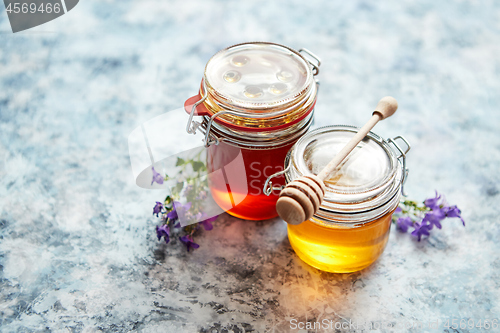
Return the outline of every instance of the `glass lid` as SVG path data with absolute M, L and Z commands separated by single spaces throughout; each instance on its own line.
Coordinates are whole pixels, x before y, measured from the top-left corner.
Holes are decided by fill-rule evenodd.
M 210 59 L 205 68 L 205 79 L 208 89 L 225 103 L 231 104 L 237 107 L 252 109 L 263 109 L 285 105 L 308 91 L 314 81 L 311 66 L 298 52 L 281 45 L 261 42 L 234 45 L 219 52 Z
M 326 191 L 322 208 L 331 207 L 336 204 L 349 203 L 349 209 L 355 209 L 353 204 L 371 200 L 378 196 L 385 196 L 387 191 L 391 191 L 396 177 L 399 173 L 398 162 L 396 157 L 386 142 L 375 134 L 370 132 L 354 149 L 329 178 L 325 180 Z M 289 181 L 307 174 L 318 174 L 328 163 L 349 141 L 357 131 L 357 127 L 343 126 L 330 126 L 317 129 L 308 133 L 299 140 L 291 150 L 289 161 L 291 167 L 287 177 Z M 359 207 L 367 208 L 364 203 Z

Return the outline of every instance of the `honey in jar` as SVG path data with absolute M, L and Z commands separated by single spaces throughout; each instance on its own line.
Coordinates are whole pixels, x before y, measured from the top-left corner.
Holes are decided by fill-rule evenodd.
M 267 196 L 262 191 L 266 178 L 275 173 L 283 170 L 283 162 L 287 153 L 299 138 L 307 132 L 312 122 L 317 93 L 317 83 L 314 77 L 318 72 L 319 60 L 308 51 L 298 52 L 285 46 L 271 43 L 256 42 L 235 45 L 218 52 L 208 61 L 198 95 L 186 100 L 185 109 L 191 115 L 187 130 L 192 133 L 199 129 L 205 135 L 207 154 L 208 182 L 213 199 L 223 210 L 236 217 L 251 220 L 263 220 L 278 216 L 275 207 L 278 196 L 278 192 Z M 282 176 L 275 179 L 275 183 L 284 184 L 286 179 Z M 192 121 L 193 116 L 201 116 L 201 122 Z M 307 59 L 316 58 L 316 63 Z
M 309 220 L 297 225 L 288 225 L 288 238 L 293 249 L 304 262 L 318 269 L 329 272 L 344 273 L 357 271 L 367 267 L 380 257 L 388 241 L 392 215 L 399 202 L 407 172 L 405 165 L 406 154 L 410 147 L 407 141 L 402 137 L 386 140 L 370 132 L 332 174 L 325 182 L 326 190 L 324 200 L 317 213 Z M 306 134 L 294 145 L 288 154 L 285 163 L 285 174 L 287 183 L 303 175 L 316 174 L 343 148 L 356 132 L 357 128 L 346 126 L 330 126 L 317 129 Z M 407 148 L 403 150 L 397 142 L 399 138 Z

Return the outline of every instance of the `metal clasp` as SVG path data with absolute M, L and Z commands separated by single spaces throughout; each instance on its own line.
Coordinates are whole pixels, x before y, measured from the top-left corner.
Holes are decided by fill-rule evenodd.
M 308 59 L 309 58 L 304 57 L 313 67 L 313 74 L 314 76 L 319 74 L 319 68 L 321 64 L 321 62 L 320 58 L 313 53 L 307 49 L 303 48 L 302 48 L 297 52 L 307 54 L 308 56 L 314 59 L 316 63 L 313 62 Z
M 204 81 L 203 79 L 202 89 L 203 87 L 204 96 L 199 100 L 195 103 L 193 105 L 190 112 L 189 117 L 186 128 L 187 133 L 192 134 L 196 134 L 196 131 L 198 128 L 202 124 L 196 121 L 192 121 L 197 107 L 205 101 L 207 97 L 206 90 L 206 86 Z
M 407 196 L 407 195 L 404 190 L 404 186 L 408 176 L 409 171 L 410 170 L 406 168 L 406 154 L 410 151 L 411 147 L 411 146 L 407 140 L 402 136 L 395 136 L 397 137 L 387 139 L 388 143 L 392 143 L 400 153 L 400 154 L 397 158 L 398 160 L 402 159 L 403 172 L 402 185 L 402 192 L 403 196 Z M 398 139 L 404 142 L 407 147 L 407 149 L 403 151 L 403 150 L 396 142 Z
M 204 120 L 202 123 L 193 120 L 194 115 L 197 107 L 205 101 L 208 95 L 206 85 L 203 79 L 202 86 L 202 91 L 203 97 L 195 103 L 193 105 L 190 112 L 189 117 L 186 128 L 186 131 L 190 134 L 196 134 L 196 130 L 201 127 L 202 131 L 205 135 L 204 142 L 204 146 L 208 147 L 213 144 L 218 145 L 221 140 L 214 135 L 210 133 L 211 123 L 219 114 L 214 114 L 211 118 L 207 125 Z M 202 130 L 205 126 L 205 131 Z
M 285 187 L 284 185 L 278 186 L 273 186 L 271 179 L 282 175 L 286 173 L 289 170 L 290 166 L 289 164 L 285 169 L 274 174 L 268 177 L 264 185 L 263 191 L 266 196 L 269 196 L 274 190 L 280 191 Z
M 216 113 L 211 116 L 209 121 L 207 122 L 206 127 L 205 137 L 204 139 L 205 147 L 208 147 L 213 144 L 218 145 L 223 139 L 224 138 L 219 138 L 212 134 L 210 134 L 211 127 L 214 120 L 219 116 L 226 114 L 230 114 L 234 116 L 236 116 L 241 115 L 235 112 L 227 110 L 223 110 Z M 214 139 L 210 140 L 210 135 Z

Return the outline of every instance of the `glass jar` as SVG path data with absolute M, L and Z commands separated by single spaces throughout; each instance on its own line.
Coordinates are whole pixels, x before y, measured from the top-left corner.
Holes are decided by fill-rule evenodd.
M 318 58 L 305 49 L 298 51 L 277 44 L 261 42 L 254 42 L 235 45 L 220 51 L 209 60 L 206 66 L 199 93 L 185 102 L 185 109 L 190 115 L 187 129 L 188 133 L 194 133 L 199 129 L 205 136 L 204 144 L 207 148 L 207 162 L 209 186 L 214 201 L 224 210 L 236 217 L 251 220 L 263 220 L 278 216 L 275 207 L 278 196 L 277 192 L 268 197 L 261 192 L 267 177 L 283 169 L 283 162 L 287 153 L 299 138 L 306 133 L 312 122 L 317 93 L 317 83 L 314 76 L 318 74 L 320 62 Z M 285 179 L 282 175 L 276 182 L 284 184 Z M 202 121 L 194 121 L 193 116 L 200 116 Z
M 298 225 L 288 225 L 288 236 L 291 246 L 299 257 L 311 266 L 324 271 L 342 273 L 358 271 L 372 264 L 382 253 L 388 240 L 392 214 L 398 205 L 407 173 L 405 158 L 411 145 L 401 136 L 386 141 L 371 131 L 347 157 L 330 177 L 325 180 L 326 191 L 323 202 L 318 211 L 311 219 Z M 349 126 L 328 126 L 309 132 L 298 141 L 287 154 L 284 173 L 287 183 L 301 176 L 319 173 L 323 168 L 347 143 L 357 133 L 357 128 Z M 397 140 L 403 141 L 406 147 L 405 151 L 397 144 Z

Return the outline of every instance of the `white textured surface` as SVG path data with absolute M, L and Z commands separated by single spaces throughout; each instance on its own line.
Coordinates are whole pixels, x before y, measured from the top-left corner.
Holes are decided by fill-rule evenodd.
M 500 7 L 494 1 L 404 1 L 341 1 L 233 2 L 221 1 L 82 1 L 63 18 L 13 36 L 4 11 L 0 12 L 0 302 L 0 331 L 39 331 L 250 332 L 289 332 L 290 321 L 352 320 L 356 322 L 382 321 L 396 324 L 411 321 L 438 321 L 441 328 L 409 331 L 442 331 L 446 319 L 491 319 L 500 317 L 500 225 L 499 221 L 500 147 Z M 223 215 L 212 230 L 199 236 L 200 249 L 188 254 L 177 240 L 167 246 L 157 242 L 151 210 L 163 193 L 136 188 L 128 159 L 127 137 L 136 126 L 169 110 L 179 108 L 186 98 L 196 94 L 206 61 L 215 52 L 234 43 L 254 40 L 274 41 L 295 48 L 307 47 L 322 58 L 316 126 L 331 124 L 362 124 L 380 97 L 391 94 L 399 101 L 398 115 L 378 125 L 376 132 L 385 137 L 404 135 L 414 145 L 409 157 L 410 176 L 406 191 L 419 201 L 439 190 L 462 209 L 468 226 L 464 229 L 458 221 L 449 221 L 428 240 L 417 243 L 393 230 L 383 257 L 372 267 L 355 274 L 336 275 L 318 272 L 302 263 L 291 250 L 283 221 L 247 222 Z M 399 331 L 385 328 L 369 332 Z

